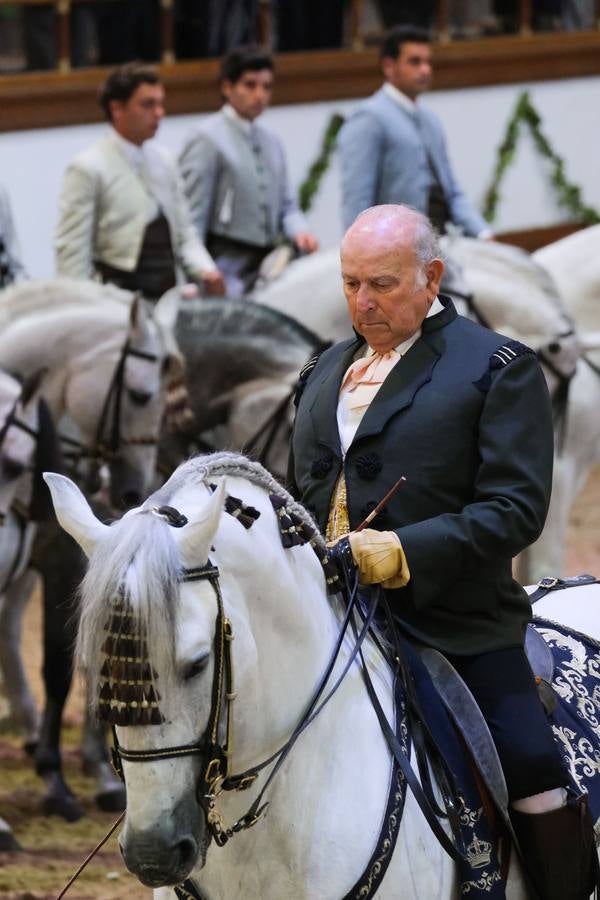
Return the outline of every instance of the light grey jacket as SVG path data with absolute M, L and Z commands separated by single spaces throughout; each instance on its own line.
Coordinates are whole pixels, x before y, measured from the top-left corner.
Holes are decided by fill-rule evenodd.
M 7 268 L 5 279 L 8 283 L 26 278 L 26 272 L 21 260 L 21 256 L 10 204 L 8 194 L 4 187 L 0 185 L 0 240 L 4 250 L 0 250 L 0 265 Z M 0 286 L 4 278 L 0 273 Z
M 188 277 L 199 279 L 201 272 L 215 269 L 214 263 L 193 228 L 176 163 L 165 149 L 152 143 L 144 145 L 144 156 L 154 197 L 113 135 L 109 133 L 76 157 L 65 172 L 59 204 L 59 219 L 55 242 L 57 274 L 75 278 L 93 277 L 96 260 L 130 273 L 136 267 L 150 212 L 158 204 L 168 221 L 173 249 L 178 265 Z
M 425 147 L 427 147 L 446 197 L 453 223 L 462 226 L 467 235 L 476 236 L 481 232 L 489 229 L 489 225 L 467 198 L 455 179 L 447 154 L 446 145 L 440 121 L 434 113 L 418 104 L 418 117 L 394 101 L 383 88 L 362 102 L 341 129 L 338 142 L 341 164 L 344 227 L 348 227 L 360 212 L 371 206 L 386 203 L 401 203 L 410 205 L 426 214 L 431 177 L 431 171 Z
M 209 232 L 260 247 L 272 246 L 282 234 L 291 240 L 300 232 L 308 230 L 308 225 L 291 193 L 282 144 L 274 133 L 254 121 L 249 134 L 222 110 L 204 119 L 187 137 L 180 158 L 180 165 L 194 224 L 201 239 Z

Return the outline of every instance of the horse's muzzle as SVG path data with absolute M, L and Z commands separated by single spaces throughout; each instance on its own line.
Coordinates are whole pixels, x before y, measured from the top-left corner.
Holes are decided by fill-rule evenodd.
M 129 830 L 119 842 L 121 852 L 126 866 L 146 887 L 153 888 L 175 885 L 185 880 L 196 865 L 200 849 L 197 841 L 191 834 L 179 835 L 170 841 L 165 835 L 159 835 L 154 831 L 133 833 Z

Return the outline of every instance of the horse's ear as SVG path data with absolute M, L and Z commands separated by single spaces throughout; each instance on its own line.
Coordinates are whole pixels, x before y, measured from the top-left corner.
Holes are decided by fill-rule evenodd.
M 68 478 L 59 474 L 46 472 L 43 477 L 49 487 L 58 521 L 62 528 L 75 539 L 89 558 L 97 542 L 109 528 L 97 519 L 79 488 Z
M 179 544 L 182 560 L 186 567 L 193 568 L 205 560 L 211 543 L 218 526 L 220 517 L 224 507 L 225 495 L 225 480 L 224 478 L 214 492 L 207 505 L 203 508 L 200 518 L 190 522 L 182 529 Z
M 176 322 L 179 311 L 180 303 L 180 291 L 177 287 L 165 292 L 155 305 L 152 311 L 152 315 L 154 319 L 165 332 L 170 333 L 174 332 Z

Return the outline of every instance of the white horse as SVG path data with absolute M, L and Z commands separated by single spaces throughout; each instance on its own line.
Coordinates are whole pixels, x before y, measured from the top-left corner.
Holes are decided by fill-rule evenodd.
M 563 239 L 543 247 L 532 254 L 532 258 L 548 272 L 554 281 L 569 311 L 582 333 L 597 332 L 600 328 L 600 267 L 598 263 L 598 249 L 600 245 L 600 224 L 578 231 Z M 600 363 L 600 357 L 595 354 L 593 358 L 596 364 Z
M 75 454 L 90 462 L 93 469 L 105 462 L 110 473 L 110 495 L 115 507 L 136 504 L 150 487 L 155 471 L 156 447 L 165 406 L 167 382 L 173 370 L 178 371 L 181 365 L 172 332 L 177 310 L 177 295 L 171 295 L 151 310 L 130 293 L 94 283 L 67 279 L 44 282 L 25 282 L 0 293 L 0 365 L 25 377 L 40 366 L 43 370 L 40 391 L 56 424 L 65 419 L 70 432 L 69 448 L 75 445 Z M 70 644 L 66 630 L 69 596 L 68 579 L 77 566 L 77 559 L 62 563 L 55 551 L 37 562 L 43 573 L 49 566 L 54 568 L 45 602 L 53 621 L 53 644 L 45 643 L 45 670 L 47 705 L 37 753 L 53 760 L 44 764 L 45 780 L 56 787 L 48 803 L 64 795 L 61 771 L 55 768 L 60 717 L 70 682 L 67 665 L 53 666 L 55 656 L 68 657 Z M 30 692 L 24 679 L 15 677 L 22 611 L 31 591 L 34 576 L 29 569 L 19 577 L 13 577 L 3 605 L 1 642 L 6 651 L 0 660 L 6 665 L 5 680 L 11 682 L 13 710 L 30 710 Z M 94 761 L 101 792 L 112 779 L 108 764 Z M 32 740 L 37 727 L 37 716 L 28 716 L 25 740 Z M 60 623 L 65 624 L 65 638 L 59 641 Z M 54 673 L 50 684 L 48 672 L 52 668 Z
M 168 369 L 179 356 L 172 335 L 177 309 L 177 294 L 169 294 L 151 310 L 130 293 L 92 282 L 59 279 L 45 282 L 24 282 L 0 293 L 0 366 L 23 376 L 43 367 L 45 372 L 40 390 L 57 424 L 66 413 L 75 425 L 84 451 L 108 460 L 113 478 L 122 484 L 121 497 L 112 485 L 114 504 L 138 502 L 149 487 L 154 473 L 157 440 L 165 404 L 165 383 Z
M 35 525 L 27 519 L 27 510 L 32 499 L 34 459 L 38 448 L 39 420 L 38 412 L 40 400 L 37 392 L 41 373 L 36 374 L 24 384 L 1 370 L 0 375 L 0 666 L 13 724 L 24 734 L 26 745 L 32 746 L 37 739 L 39 722 L 36 705 L 27 680 L 19 648 L 22 618 L 27 594 L 23 589 L 25 575 L 35 531 Z
M 35 741 L 38 722 L 37 708 L 24 673 L 18 642 L 23 605 L 14 608 L 10 594 L 12 581 L 20 578 L 26 565 L 33 534 L 33 526 L 23 521 L 13 507 L 16 502 L 27 502 L 29 498 L 32 462 L 35 454 L 39 399 L 36 390 L 39 379 L 37 375 L 24 385 L 8 373 L 0 370 L 0 657 L 5 691 L 13 721 L 24 733 L 27 741 Z M 0 851 L 19 849 L 9 824 L 0 817 Z M 12 611 L 7 615 L 9 605 Z
M 47 475 L 59 521 L 91 558 L 82 593 L 78 650 L 94 698 L 102 683 L 100 709 L 120 715 L 146 716 L 143 706 L 164 712 L 163 724 L 116 727 L 127 787 L 127 814 L 119 842 L 128 868 L 150 887 L 173 885 L 192 876 L 202 895 L 215 900 L 278 900 L 282 898 L 339 900 L 360 880 L 378 840 L 390 784 L 391 758 L 357 666 L 352 665 L 338 690 L 297 742 L 268 791 L 268 812 L 253 828 L 236 833 L 224 847 L 209 846 L 208 818 L 219 816 L 198 780 L 205 761 L 180 749 L 197 743 L 209 726 L 220 744 L 225 739 L 213 716 L 221 707 L 213 678 L 222 671 L 215 648 L 223 642 L 231 646 L 235 684 L 223 688 L 234 707 L 230 764 L 233 772 L 242 772 L 275 754 L 292 734 L 325 670 L 340 629 L 341 608 L 327 597 L 323 568 L 310 544 L 284 550 L 270 493 L 279 494 L 305 525 L 315 527 L 305 513 L 259 465 L 230 454 L 219 454 L 183 463 L 162 489 L 109 528 L 97 521 L 77 487 L 61 476 Z M 456 897 L 455 866 L 438 843 L 409 792 L 395 849 L 378 894 L 383 900 L 442 900 Z M 117 656 L 130 649 L 152 661 L 157 702 L 145 687 L 145 701 L 117 693 Z M 375 688 L 388 717 L 393 720 L 391 675 L 370 638 L 364 646 Z M 229 827 L 249 809 L 267 775 L 263 773 L 245 793 L 224 792 L 214 800 Z M 231 515 L 222 514 L 225 490 L 254 510 L 249 530 Z M 134 640 L 141 621 L 146 643 L 137 648 L 105 643 L 107 622 L 112 636 L 119 630 L 115 616 Z M 525 893 L 516 864 L 512 870 L 508 897 L 524 900 Z M 191 580 L 208 561 L 218 568 L 219 580 Z M 345 638 L 336 672 L 348 657 L 352 642 Z M 167 758 L 130 759 L 146 750 L 151 757 L 168 748 Z M 227 620 L 222 629 L 217 617 L 219 596 Z M 156 891 L 155 900 L 175 897 L 167 887 Z M 197 799 L 211 806 L 207 819 Z M 126 607 L 119 607 L 119 596 L 127 596 Z M 231 624 L 233 644 L 225 637 Z M 209 793 L 218 792 L 219 778 Z
M 561 443 L 561 453 L 556 455 L 552 502 L 546 527 L 540 540 L 520 558 L 519 577 L 523 583 L 533 582 L 546 575 L 562 573 L 568 515 L 580 482 L 589 472 L 589 444 L 596 446 L 600 429 L 597 411 L 600 405 L 600 382 L 587 367 L 579 365 L 583 339 L 560 295 L 547 273 L 523 250 L 503 244 L 456 237 L 443 239 L 443 252 L 462 266 L 467 290 L 474 297 L 469 307 L 458 302 L 459 311 L 477 318 L 493 329 L 523 342 L 540 354 L 551 394 L 558 396 L 559 386 L 571 377 L 565 435 Z M 332 250 L 296 261 L 267 287 L 255 294 L 254 299 L 293 316 L 321 337 L 336 341 L 352 335 L 341 284 L 339 253 Z

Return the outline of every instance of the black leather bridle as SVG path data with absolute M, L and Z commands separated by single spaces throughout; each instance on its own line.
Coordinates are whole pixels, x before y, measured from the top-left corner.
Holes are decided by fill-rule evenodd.
M 60 440 L 71 448 L 65 455 L 72 457 L 74 464 L 85 458 L 90 459 L 97 465 L 113 461 L 121 448 L 128 445 L 156 446 L 159 439 L 158 433 L 127 439 L 123 438 L 121 429 L 122 409 L 122 397 L 125 384 L 125 366 L 129 356 L 155 363 L 161 361 L 158 355 L 132 347 L 128 337 L 123 346 L 103 403 L 93 444 L 89 447 L 69 436 L 61 435 Z

